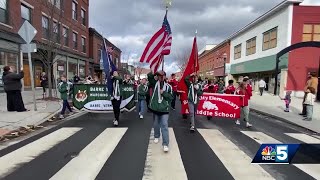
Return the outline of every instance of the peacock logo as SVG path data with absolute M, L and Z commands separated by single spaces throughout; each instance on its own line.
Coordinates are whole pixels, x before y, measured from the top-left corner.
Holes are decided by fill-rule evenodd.
M 270 146 L 266 146 L 262 151 L 261 155 L 266 156 L 276 156 L 276 153 L 275 148 L 274 148 Z

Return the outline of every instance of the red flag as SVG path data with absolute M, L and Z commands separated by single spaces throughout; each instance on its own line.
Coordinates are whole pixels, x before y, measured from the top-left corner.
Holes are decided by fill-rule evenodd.
M 189 114 L 188 103 L 188 88 L 185 83 L 184 80 L 187 76 L 195 72 L 199 71 L 198 57 L 198 53 L 196 37 L 194 39 L 193 46 L 188 62 L 188 63 L 184 71 L 183 75 L 178 84 L 178 92 L 180 92 L 180 99 L 182 103 L 181 113 L 184 114 Z

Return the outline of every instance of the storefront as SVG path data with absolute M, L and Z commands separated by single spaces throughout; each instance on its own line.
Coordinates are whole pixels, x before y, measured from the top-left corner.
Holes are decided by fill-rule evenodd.
M 78 61 L 79 67 L 79 77 L 82 79 L 84 79 L 86 75 L 85 71 L 86 69 L 86 62 L 82 60 L 80 60 Z

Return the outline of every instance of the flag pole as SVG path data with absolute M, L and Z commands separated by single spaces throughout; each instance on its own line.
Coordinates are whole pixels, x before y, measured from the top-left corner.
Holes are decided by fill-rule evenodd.
M 159 58 L 163 59 L 162 60 L 162 71 L 164 71 L 164 55 L 161 54 Z M 169 7 L 168 6 L 167 4 L 166 7 L 166 12 L 165 16 L 167 16 Z
M 198 52 L 196 52 L 195 55 L 195 61 L 194 66 L 194 70 L 195 76 L 197 72 L 196 71 L 196 65 L 198 60 L 197 55 Z M 197 29 L 195 32 L 195 38 L 197 38 Z M 196 45 L 197 45 L 197 44 L 196 43 Z M 197 51 L 197 48 L 196 49 Z

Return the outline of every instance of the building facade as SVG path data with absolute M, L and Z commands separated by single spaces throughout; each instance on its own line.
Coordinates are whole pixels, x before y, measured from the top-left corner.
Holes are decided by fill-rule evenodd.
M 303 1 L 293 0 L 286 0 L 281 3 L 228 38 L 231 42 L 230 57 L 231 68 L 230 73 L 235 80 L 241 82 L 244 76 L 249 76 L 254 84 L 255 90 L 258 90 L 258 81 L 263 78 L 267 84 L 267 91 L 273 92 L 275 84 L 274 72 L 276 65 L 276 54 L 285 48 L 295 43 L 312 40 L 319 41 L 318 36 L 320 20 L 320 7 L 310 7 L 298 5 Z M 307 72 L 311 70 L 319 71 L 319 61 L 320 51 L 314 48 L 304 48 L 299 50 L 294 51 L 282 56 L 279 64 L 281 71 L 280 75 L 278 79 L 280 83 L 278 90 L 281 96 L 287 90 L 293 91 L 294 95 L 299 97 L 303 95 L 303 88 L 305 84 Z
M 214 45 L 206 45 L 203 49 L 198 52 L 199 56 L 198 58 L 199 66 L 199 76 L 202 78 L 210 77 L 211 79 L 213 76 L 213 69 L 212 69 L 214 61 L 213 60 L 213 55 L 211 51 L 210 50 L 216 46 Z

